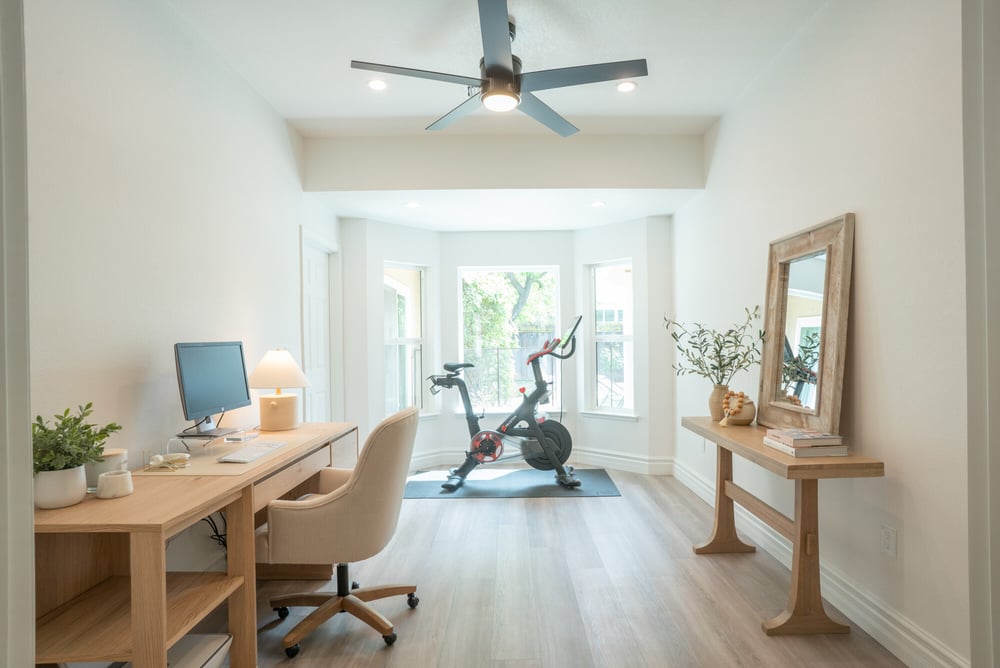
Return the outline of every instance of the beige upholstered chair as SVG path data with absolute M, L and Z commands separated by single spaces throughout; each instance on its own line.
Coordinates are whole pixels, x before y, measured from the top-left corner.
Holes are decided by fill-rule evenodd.
M 379 553 L 393 536 L 396 527 L 412 453 L 418 418 L 417 408 L 408 408 L 382 421 L 369 435 L 354 470 L 327 468 L 320 471 L 320 493 L 297 500 L 275 500 L 268 505 L 268 523 L 258 530 L 256 548 L 257 562 L 292 564 L 337 563 L 337 592 L 311 592 L 271 598 L 271 605 L 282 619 L 288 616 L 288 606 L 317 606 L 315 610 L 282 639 L 286 654 L 293 658 L 300 650 L 299 641 L 337 612 L 348 612 L 379 631 L 389 646 L 397 639 L 392 623 L 365 602 L 406 593 L 411 609 L 417 606 L 416 587 L 411 585 L 388 585 L 351 589 L 347 563 L 369 558 Z

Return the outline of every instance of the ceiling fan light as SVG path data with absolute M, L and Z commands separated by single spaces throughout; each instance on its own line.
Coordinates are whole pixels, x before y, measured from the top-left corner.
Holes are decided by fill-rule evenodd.
M 637 84 L 633 81 L 623 81 L 617 85 L 617 89 L 619 92 L 626 93 L 634 91 L 637 87 Z
M 368 82 L 368 87 L 372 90 L 377 91 L 381 91 L 386 89 L 387 85 L 383 80 L 377 79 L 373 79 Z
M 493 91 L 482 94 L 482 102 L 485 107 L 491 111 L 500 112 L 510 111 L 517 107 L 520 101 L 520 97 L 511 92 L 505 91 Z

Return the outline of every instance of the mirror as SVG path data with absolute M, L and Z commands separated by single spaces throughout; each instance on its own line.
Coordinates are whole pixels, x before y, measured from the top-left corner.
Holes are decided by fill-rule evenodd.
M 761 384 L 757 423 L 765 427 L 811 429 L 836 433 L 839 426 L 844 360 L 845 355 L 853 243 L 854 215 L 848 214 L 770 244 L 764 327 L 766 334 L 761 363 Z

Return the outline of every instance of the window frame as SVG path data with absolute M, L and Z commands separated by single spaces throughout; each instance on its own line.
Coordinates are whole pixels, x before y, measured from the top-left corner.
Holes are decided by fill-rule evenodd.
M 597 314 L 598 310 L 597 299 L 597 273 L 599 269 L 614 266 L 626 267 L 634 274 L 634 262 L 632 257 L 621 257 L 587 264 L 590 327 L 589 332 L 591 338 L 584 367 L 586 389 L 584 395 L 586 412 L 608 416 L 632 417 L 637 416 L 635 402 L 635 370 L 634 366 L 635 352 L 634 327 L 636 310 L 635 303 L 635 285 L 633 277 L 630 299 L 631 316 L 633 325 L 632 333 L 610 334 L 600 332 L 598 328 Z M 631 405 L 626 407 L 608 407 L 599 405 L 598 378 L 598 356 L 601 345 L 608 343 L 625 343 L 631 348 L 631 354 L 626 360 L 623 384 L 626 384 L 625 395 L 631 398 Z M 621 311 L 624 323 L 624 312 L 619 309 L 610 309 L 612 311 Z
M 465 337 L 465 313 L 463 291 L 463 278 L 466 273 L 539 272 L 547 272 L 555 278 L 552 313 L 554 325 L 552 336 L 561 336 L 561 266 L 557 264 L 491 264 L 489 265 L 462 265 L 457 267 L 456 275 L 457 293 L 457 337 L 460 360 L 465 361 L 466 342 Z M 539 411 L 561 412 L 565 410 L 562 399 L 562 363 L 552 363 L 551 375 L 543 368 L 543 375 L 549 383 L 551 395 L 547 402 L 539 405 Z M 488 415 L 506 415 L 517 406 L 477 406 L 473 397 L 473 409 Z M 460 405 L 455 411 L 462 414 L 464 410 Z
M 427 307 L 426 302 L 428 267 L 421 265 L 389 261 L 383 261 L 383 290 L 388 287 L 400 294 L 399 287 L 406 288 L 405 284 L 401 283 L 390 276 L 387 270 L 401 270 L 417 272 L 419 279 L 419 308 L 417 312 L 419 331 L 419 336 L 401 336 L 389 337 L 387 327 L 383 327 L 383 352 L 389 346 L 415 346 L 419 352 L 416 356 L 417 368 L 412 369 L 410 393 L 414 400 L 417 408 L 422 412 L 426 410 L 428 405 L 426 390 L 423 383 L 423 372 L 427 365 L 426 326 Z M 389 389 L 388 368 L 384 372 L 383 397 L 387 397 Z M 382 411 L 388 415 L 393 412 L 384 403 Z M 396 391 L 397 396 L 399 392 L 398 385 Z M 383 310 L 383 318 L 387 314 Z

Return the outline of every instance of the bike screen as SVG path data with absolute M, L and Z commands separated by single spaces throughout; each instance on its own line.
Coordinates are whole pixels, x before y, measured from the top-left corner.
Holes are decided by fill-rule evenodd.
M 560 339 L 559 348 L 564 349 L 570 342 L 582 320 L 582 315 L 578 315 L 572 325 L 568 328 L 565 334 Z

